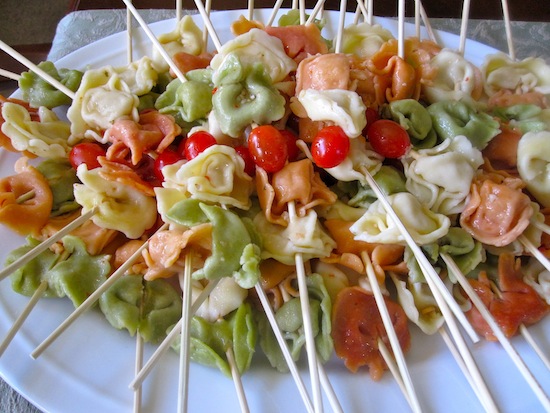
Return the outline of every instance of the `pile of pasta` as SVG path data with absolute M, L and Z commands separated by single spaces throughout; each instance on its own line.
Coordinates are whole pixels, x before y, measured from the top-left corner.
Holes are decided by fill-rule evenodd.
M 298 14 L 289 11 L 274 28 L 241 18 L 231 26 L 235 37 L 214 54 L 206 53 L 202 31 L 188 15 L 159 39 L 186 78 L 180 80 L 157 51 L 121 67 L 104 66 L 83 71 L 60 68 L 47 61 L 39 66 L 76 93 L 73 101 L 32 72 L 24 73 L 20 82 L 23 99 L 1 98 L 1 146 L 21 154 L 13 175 L 0 179 L 0 222 L 27 237 L 27 244 L 9 253 L 8 265 L 85 212 L 95 210 L 93 218 L 10 275 L 14 291 L 30 296 L 44 279 L 48 284 L 45 296 L 70 298 L 76 307 L 147 241 L 143 254 L 99 300 L 99 309 L 115 328 L 141 335 L 148 342 L 159 343 L 181 317 L 182 294 L 178 281 L 188 255 L 192 255 L 192 295 L 196 298 L 208 283 L 218 279 L 218 284 L 191 321 L 191 359 L 231 374 L 225 350 L 232 346 L 240 372 L 248 370 L 258 346 L 276 370 L 288 369 L 253 288 L 259 282 L 267 293 L 294 359 L 300 358 L 305 341 L 296 279 L 295 254 L 301 253 L 305 260 L 312 322 L 318 356 L 325 363 L 335 352 L 352 372 L 366 365 L 376 381 L 387 367 L 378 350 L 378 339 L 387 340 L 366 273 L 365 254 L 370 257 L 402 347 L 411 347 L 409 327 L 412 322 L 428 335 L 436 333 L 444 321 L 415 257 L 365 179 L 365 170 L 373 175 L 404 224 L 449 287 L 474 327 L 490 341 L 495 337 L 439 258 L 443 251 L 452 256 L 509 337 L 521 326 L 539 322 L 550 309 L 550 274 L 518 241 L 522 235 L 548 256 L 550 239 L 543 229 L 550 219 L 550 182 L 547 171 L 550 154 L 550 109 L 546 108 L 550 85 L 550 67 L 539 57 L 514 62 L 504 54 L 489 55 L 482 66 L 476 67 L 459 53 L 426 40 L 405 38 L 405 58 L 398 56 L 398 41 L 380 25 L 356 24 L 344 28 L 342 52 L 334 53 L 332 40 L 322 37 L 323 20 L 300 26 Z M 294 132 L 298 150 L 279 170 L 269 171 L 255 164 L 251 172 L 238 148 L 246 146 L 250 131 L 263 124 Z M 411 148 L 396 160 L 383 157 L 366 138 L 368 109 L 403 126 L 411 139 Z M 349 139 L 350 150 L 340 164 L 325 169 L 315 164 L 310 145 L 319 131 L 328 126 L 340 127 Z M 198 132 L 209 132 L 217 141 L 194 157 L 164 164 L 160 178 L 154 171 L 156 160 Z M 73 149 L 91 142 L 105 151 L 94 157 L 98 164 L 71 165 Z M 57 116 L 55 108 L 67 108 L 66 120 Z

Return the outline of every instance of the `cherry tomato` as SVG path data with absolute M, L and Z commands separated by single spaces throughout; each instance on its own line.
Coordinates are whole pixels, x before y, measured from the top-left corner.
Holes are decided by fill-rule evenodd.
M 279 130 L 270 125 L 264 125 L 256 127 L 252 130 L 248 138 L 248 148 L 254 162 L 261 167 L 267 172 L 271 173 L 276 172 L 283 168 L 288 158 L 287 140 Z
M 322 168 L 331 168 L 340 164 L 346 157 L 350 148 L 350 143 L 349 138 L 340 126 L 328 126 L 323 128 L 318 132 L 311 145 L 311 154 L 316 165 Z
M 253 176 L 255 173 L 255 163 L 249 151 L 248 147 L 244 146 L 236 146 L 234 149 L 243 159 L 245 163 L 245 166 L 244 170 L 248 175 Z
M 97 158 L 100 156 L 106 156 L 106 150 L 100 145 L 96 143 L 90 142 L 84 142 L 76 145 L 72 148 L 69 154 L 69 160 L 73 168 L 76 169 L 79 165 L 83 163 L 87 165 L 88 170 L 97 168 L 101 166 Z
M 368 130 L 367 137 L 373 148 L 377 152 L 387 158 L 399 158 L 406 154 L 411 146 L 410 138 L 406 130 L 400 125 L 392 120 L 380 119 L 372 124 Z
M 368 107 L 365 112 L 367 123 L 364 129 L 363 130 L 363 136 L 366 136 L 371 125 L 376 121 L 380 119 L 380 117 L 378 113 L 374 108 Z
M 300 151 L 296 143 L 298 138 L 295 133 L 289 130 L 285 129 L 286 130 L 280 130 L 280 133 L 285 137 L 287 145 L 288 160 L 291 161 L 296 160 L 300 152 Z
M 164 181 L 164 176 L 162 172 L 162 169 L 164 166 L 173 164 L 183 159 L 181 155 L 177 152 L 171 149 L 167 149 L 160 153 L 155 160 L 153 170 L 158 180 Z
M 179 149 L 180 153 L 188 160 L 193 159 L 209 147 L 217 144 L 215 137 L 209 133 L 205 131 L 198 131 L 189 136 L 181 142 Z

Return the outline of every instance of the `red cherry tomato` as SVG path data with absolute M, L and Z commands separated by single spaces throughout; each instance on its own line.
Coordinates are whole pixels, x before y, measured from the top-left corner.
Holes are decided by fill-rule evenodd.
M 252 130 L 248 138 L 248 148 L 251 156 L 255 163 L 266 171 L 270 173 L 276 172 L 283 168 L 288 158 L 287 140 L 279 130 L 270 125 L 264 125 L 256 127 Z
M 87 165 L 88 170 L 97 168 L 101 166 L 97 158 L 100 156 L 106 156 L 106 150 L 100 145 L 96 143 L 90 142 L 84 142 L 76 145 L 72 148 L 69 154 L 69 160 L 73 168 L 76 169 L 79 165 L 83 163 Z
M 164 176 L 162 172 L 162 169 L 164 166 L 173 164 L 183 159 L 181 155 L 177 152 L 171 149 L 167 149 L 160 153 L 155 160 L 153 170 L 158 180 L 164 181 Z
M 363 136 L 366 136 L 371 125 L 376 121 L 380 119 L 380 117 L 378 113 L 374 108 L 368 107 L 365 112 L 367 123 L 364 129 L 363 130 Z
M 374 150 L 385 157 L 394 159 L 399 158 L 406 154 L 411 146 L 410 138 L 406 130 L 401 125 L 391 120 L 381 119 L 374 122 L 368 130 L 367 137 Z
M 237 153 L 243 158 L 245 165 L 244 172 L 251 176 L 255 175 L 255 164 L 253 159 L 249 151 L 248 147 L 244 146 L 237 146 L 234 148 Z
M 298 138 L 292 131 L 286 129 L 284 130 L 280 130 L 280 133 L 285 137 L 287 145 L 288 160 L 291 161 L 296 160 L 300 152 L 300 151 L 296 143 Z
M 205 131 L 198 131 L 189 136 L 180 143 L 179 152 L 188 160 L 193 159 L 209 147 L 217 144 L 215 137 L 209 133 Z
M 350 143 L 349 138 L 340 126 L 328 126 L 321 129 L 313 140 L 311 147 L 311 154 L 316 165 L 322 168 L 331 168 L 340 164 L 346 157 L 350 148 Z

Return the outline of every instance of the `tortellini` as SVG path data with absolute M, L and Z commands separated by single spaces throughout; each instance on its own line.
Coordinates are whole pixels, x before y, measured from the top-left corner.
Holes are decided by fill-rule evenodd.
M 447 234 L 450 227 L 450 219 L 445 215 L 434 213 L 425 206 L 413 195 L 407 192 L 402 192 L 388 196 L 388 201 L 397 215 L 416 243 L 420 245 L 431 243 Z M 392 217 L 387 213 L 380 201 L 375 201 L 367 210 L 364 215 L 351 226 L 350 230 L 354 235 L 354 239 L 371 243 L 399 244 L 403 245 L 406 243 L 404 238 Z
M 550 94 L 550 66 L 541 58 L 530 57 L 520 61 L 514 61 L 507 55 L 503 53 L 487 56 L 482 68 L 482 72 L 485 82 L 485 91 L 489 97 L 502 90 L 509 90 L 517 93 L 538 92 L 546 95 Z
M 165 180 L 162 186 L 169 190 L 157 189 L 157 196 L 161 197 L 165 196 L 178 198 L 178 194 L 171 190 L 179 192 L 179 199 L 191 197 L 206 202 L 234 206 L 241 209 L 247 209 L 251 206 L 250 196 L 253 190 L 253 182 L 251 177 L 244 172 L 244 161 L 231 146 L 219 145 L 213 145 L 193 159 L 187 162 L 180 162 L 165 166 L 162 170 Z M 167 194 L 172 191 L 172 195 Z
M 342 52 L 348 54 L 355 54 L 365 59 L 372 57 L 375 53 L 379 51 L 382 45 L 389 40 L 394 38 L 390 31 L 377 24 L 360 23 L 358 24 L 350 25 L 344 28 L 342 40 Z
M 472 180 L 479 166 L 483 165 L 483 158 L 481 152 L 473 146 L 466 137 L 460 135 L 454 138 L 445 140 L 435 148 L 419 150 L 403 160 L 405 174 L 407 178 L 406 185 L 407 190 L 414 194 L 423 203 L 434 211 L 446 215 L 460 213 L 465 205 L 466 199 L 469 193 Z
M 214 322 L 219 319 L 224 317 L 241 306 L 248 295 L 248 291 L 240 286 L 232 277 L 225 277 L 220 279 L 216 286 L 198 309 L 195 315 L 201 317 L 210 322 Z M 203 285 L 198 281 L 192 282 L 192 301 L 195 301 L 204 289 Z
M 366 125 L 367 120 L 365 114 L 366 108 L 360 96 L 354 91 L 336 89 L 324 90 L 305 89 L 299 92 L 297 98 L 306 111 L 309 118 L 314 121 L 330 121 L 341 127 L 348 137 L 355 138 L 359 136 Z
M 550 178 L 549 174 L 550 152 L 550 131 L 542 131 L 538 132 L 528 132 L 522 136 L 518 144 L 517 166 L 520 176 L 526 184 L 529 191 L 543 206 L 550 207 Z
M 239 36 L 223 45 L 218 54 L 211 60 L 211 66 L 214 70 L 213 80 L 216 85 L 218 82 L 218 69 L 224 66 L 225 59 L 231 54 L 235 54 L 244 66 L 252 66 L 259 63 L 265 68 L 272 82 L 277 83 L 285 79 L 289 73 L 296 70 L 296 62 L 286 55 L 282 42 L 277 38 L 268 34 L 263 30 L 257 29 L 253 29 L 248 32 Z
M 77 170 L 77 175 L 82 184 L 74 184 L 74 193 L 75 199 L 83 208 L 83 214 L 97 207 L 97 211 L 92 219 L 95 224 L 103 228 L 114 229 L 124 233 L 127 237 L 132 239 L 139 238 L 145 231 L 153 226 L 157 218 L 156 202 L 154 198 L 146 195 L 134 188 L 116 181 L 111 181 L 103 178 L 101 174 L 101 167 L 88 171 L 86 164 L 81 164 Z

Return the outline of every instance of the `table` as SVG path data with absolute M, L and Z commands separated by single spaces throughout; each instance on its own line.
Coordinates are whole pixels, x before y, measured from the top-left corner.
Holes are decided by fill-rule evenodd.
M 126 29 L 126 10 L 90 10 L 73 12 L 64 17 L 59 23 L 48 59 L 55 61 L 77 49 L 99 39 Z M 521 59 L 530 56 L 542 57 L 550 64 L 550 22 L 512 22 L 511 26 L 517 58 Z M 507 51 L 507 45 L 504 33 L 504 25 L 502 21 L 488 20 L 469 20 L 467 34 L 468 38 L 473 39 L 503 51 Z M 40 411 L 26 400 L 0 378 L 0 412 L 21 413 L 39 413 Z M 459 19 L 430 19 L 433 28 L 459 34 L 461 23 Z M 175 17 L 175 10 L 142 10 L 140 12 L 147 23 L 158 21 Z

